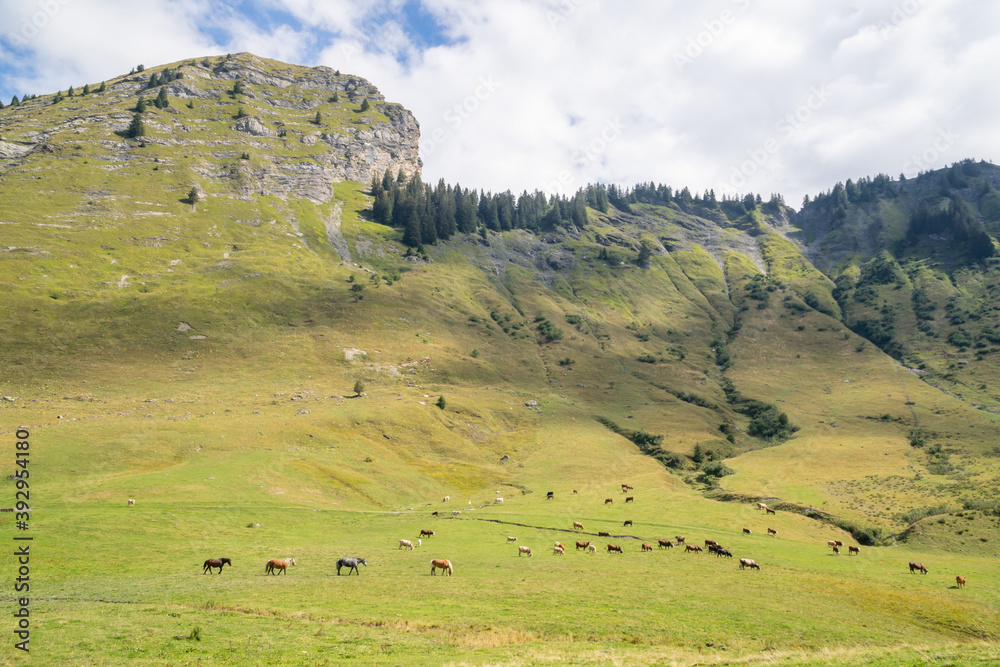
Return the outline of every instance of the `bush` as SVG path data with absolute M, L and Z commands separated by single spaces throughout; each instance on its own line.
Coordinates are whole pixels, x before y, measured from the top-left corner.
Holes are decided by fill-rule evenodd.
M 558 362 L 560 366 L 569 366 L 575 363 L 575 360 L 569 357 L 565 357 L 565 358 L 559 360 Z
M 718 478 L 734 474 L 736 473 L 721 461 L 712 461 L 705 464 L 702 469 L 703 473 L 706 475 Z
M 658 361 L 655 356 L 647 354 L 637 356 L 637 360 L 643 363 L 654 364 Z
M 365 383 L 361 380 L 357 380 L 353 388 L 355 395 L 359 396 L 364 392 L 366 387 Z
M 443 411 L 446 407 L 447 403 L 445 398 L 442 394 L 435 404 L 438 407 Z

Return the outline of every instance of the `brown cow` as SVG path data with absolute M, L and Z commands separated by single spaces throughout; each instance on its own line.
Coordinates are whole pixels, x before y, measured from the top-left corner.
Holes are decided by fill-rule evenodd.
M 743 533 L 744 535 L 748 535 L 752 534 L 752 533 L 751 529 L 747 528 L 743 528 Z
M 652 551 L 653 549 L 651 545 L 647 543 L 643 543 L 641 548 L 643 552 L 648 551 Z
M 627 496 L 625 500 L 626 503 L 633 502 L 634 502 L 634 497 L 632 496 Z
M 608 552 L 611 553 L 617 552 L 618 553 L 624 553 L 619 545 L 609 544 L 608 543 L 607 548 Z
M 547 492 L 546 497 L 547 500 L 554 499 L 554 492 L 550 491 L 551 492 Z
M 633 521 L 631 520 L 626 520 L 623 525 L 626 526 L 631 526 L 633 525 Z
M 431 530 L 421 529 L 420 533 L 420 537 L 427 536 L 429 537 L 434 535 L 435 534 L 433 530 Z
M 576 548 L 577 550 L 581 549 L 585 549 L 590 545 L 590 541 L 585 542 L 581 542 L 577 541 L 576 544 Z
M 856 546 L 850 546 L 848 547 L 849 555 L 852 554 L 859 555 L 860 553 L 860 548 Z
M 702 551 L 702 547 L 695 545 L 686 545 L 685 550 L 685 552 L 700 552 Z
M 604 502 L 604 504 L 611 504 L 613 503 L 613 499 L 611 498 L 606 498 Z
M 578 491 L 575 489 L 573 489 L 572 493 L 574 494 L 578 494 Z
M 439 512 L 438 511 L 434 511 L 433 513 L 432 511 L 432 516 L 439 516 Z
M 836 546 L 834 546 L 833 549 L 833 553 L 838 556 L 840 555 L 840 548 Z
M 565 545 L 558 541 L 556 541 L 554 546 L 561 549 L 565 549 Z
M 771 528 L 767 528 L 767 534 L 777 536 L 777 531 Z
M 600 537 L 610 537 L 610 534 L 607 532 L 600 531 L 598 535 Z
M 834 542 L 835 546 L 840 547 L 844 546 L 843 542 L 839 540 L 835 540 Z
M 965 577 L 961 576 L 956 576 L 956 581 L 958 588 L 964 588 L 966 583 L 966 581 Z
M 917 571 L 924 573 L 922 574 L 927 574 L 928 572 L 927 568 L 921 563 L 910 562 L 909 567 L 910 573 Z
M 767 505 L 765 503 L 761 502 L 757 502 L 756 505 L 758 509 L 767 509 Z
M 659 539 L 658 542 L 658 548 L 672 548 L 675 546 L 671 541 Z
M 776 514 L 776 510 L 773 509 L 765 506 L 766 514 L 772 514 L 772 515 Z
M 623 493 L 627 493 L 628 491 L 633 490 L 634 487 L 628 484 L 624 483 L 622 485 L 621 483 L 622 491 Z
M 578 528 L 582 530 L 584 527 L 582 523 L 580 522 L 575 521 L 574 520 L 573 525 L 574 530 Z
M 719 544 L 715 541 L 710 539 L 706 539 L 704 542 L 705 546 L 716 546 Z

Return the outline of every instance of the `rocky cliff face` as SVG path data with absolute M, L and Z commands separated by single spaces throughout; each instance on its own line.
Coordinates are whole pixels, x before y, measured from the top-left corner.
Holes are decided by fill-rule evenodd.
M 56 103 L 49 95 L 0 112 L 0 174 L 28 166 L 36 153 L 67 147 L 70 142 L 83 142 L 100 147 L 99 161 L 114 165 L 138 160 L 137 141 L 124 138 L 140 97 L 151 105 L 142 115 L 147 133 L 138 139 L 144 144 L 171 149 L 164 168 L 189 167 L 198 183 L 212 193 L 210 180 L 245 201 L 258 195 L 274 195 L 285 198 L 303 197 L 319 204 L 331 201 L 334 184 L 341 181 L 367 182 L 388 170 L 411 176 L 422 169 L 418 153 L 419 125 L 411 113 L 398 104 L 387 103 L 374 85 L 358 77 L 343 74 L 326 67 L 305 68 L 242 54 L 188 61 L 129 74 L 106 83 L 106 91 L 82 96 L 81 91 Z M 159 109 L 150 104 L 163 90 L 170 106 Z M 163 78 L 166 71 L 168 83 L 150 86 L 151 77 Z

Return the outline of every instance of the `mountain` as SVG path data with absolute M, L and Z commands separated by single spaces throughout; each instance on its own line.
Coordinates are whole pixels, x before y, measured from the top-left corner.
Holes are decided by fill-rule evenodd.
M 422 508 L 445 496 L 525 530 L 555 530 L 572 515 L 592 527 L 634 516 L 649 534 L 721 534 L 736 542 L 760 499 L 781 510 L 774 522 L 784 539 L 761 547 L 796 584 L 837 592 L 881 591 L 865 609 L 889 643 L 914 604 L 936 619 L 942 590 L 922 591 L 894 606 L 880 604 L 902 584 L 876 581 L 898 552 L 872 550 L 875 569 L 847 580 L 804 552 L 838 536 L 984 573 L 1000 532 L 995 495 L 999 452 L 994 238 L 1000 231 L 1000 170 L 971 160 L 905 181 L 882 176 L 849 181 L 793 210 L 778 196 L 719 200 L 649 183 L 626 189 L 592 184 L 570 199 L 461 191 L 480 202 L 468 231 L 407 239 L 406 220 L 382 225 L 372 204 L 382 182 L 421 219 L 433 219 L 436 196 L 460 189 L 420 182 L 419 124 L 360 77 L 236 54 L 171 63 L 0 109 L 0 416 L 9 435 L 20 425 L 32 433 L 45 505 L 38 525 L 63 537 L 57 556 L 73 563 L 80 553 L 141 548 L 145 558 L 125 579 L 139 592 L 165 554 L 190 560 L 194 551 L 296 549 L 321 562 L 331 547 L 380 549 L 386 532 L 424 528 Z M 164 590 L 205 613 L 286 609 L 286 599 L 198 586 L 162 579 Z M 927 642 L 950 641 L 952 633 L 989 640 L 978 624 L 998 613 L 979 597 L 926 631 Z M 455 576 L 492 567 L 478 521 L 455 521 L 465 540 L 442 537 L 433 548 L 468 555 Z M 75 599 L 83 585 L 98 600 L 105 585 L 74 564 L 63 578 L 52 572 L 55 599 Z M 626 480 L 643 492 L 635 506 L 603 508 L 602 500 Z M 622 642 L 606 618 L 590 630 L 596 642 Z M 725 585 L 758 604 L 772 599 L 736 580 Z M 404 579 L 389 579 L 373 604 L 395 599 Z M 702 575 L 694 563 L 675 570 L 692 587 Z M 457 646 L 474 648 L 464 616 Z M 794 607 L 795 622 L 815 619 L 814 608 Z M 496 196 L 510 204 L 505 218 L 489 209 Z M 518 603 L 497 590 L 483 605 Z M 439 663 L 462 653 L 433 653 L 420 659 Z M 136 514 L 122 516 L 125 498 L 137 498 Z M 772 600 L 809 602 L 787 589 Z M 80 600 L 84 620 L 101 614 Z M 339 623 L 357 614 L 338 607 Z

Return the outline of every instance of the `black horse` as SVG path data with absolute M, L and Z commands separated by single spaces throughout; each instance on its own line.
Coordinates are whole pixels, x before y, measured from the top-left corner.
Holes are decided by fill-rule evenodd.
M 227 558 L 221 558 L 217 559 L 209 559 L 204 562 L 203 567 L 203 574 L 211 572 L 213 568 L 217 568 L 220 570 L 219 574 L 221 574 L 224 565 L 228 564 L 232 567 L 231 559 Z
M 338 576 L 340 575 L 341 568 L 345 567 L 349 568 L 348 575 L 349 576 L 352 569 L 359 574 L 358 565 L 368 566 L 364 558 L 340 558 L 336 564 Z

